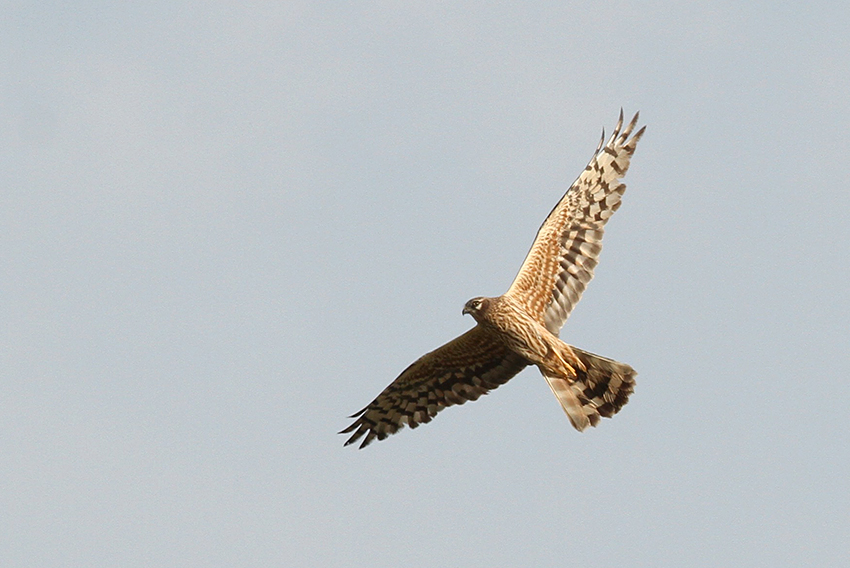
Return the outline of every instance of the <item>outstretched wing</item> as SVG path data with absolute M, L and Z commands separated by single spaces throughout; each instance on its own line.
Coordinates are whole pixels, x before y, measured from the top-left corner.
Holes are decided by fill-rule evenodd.
M 482 395 L 506 382 L 529 364 L 524 358 L 510 351 L 487 331 L 477 326 L 439 348 L 423 356 L 408 367 L 365 408 L 352 416 L 356 421 L 340 433 L 354 432 L 344 445 L 352 444 L 365 435 L 360 448 L 365 447 L 375 439 L 382 440 L 400 429 L 406 424 L 413 428 L 430 421 L 439 411 L 448 406 L 478 399 Z
M 621 109 L 618 123 L 610 139 L 603 147 L 604 135 L 594 155 L 585 169 L 545 220 L 517 276 L 506 294 L 522 301 L 530 313 L 551 332 L 557 335 L 592 277 L 601 250 L 604 225 L 620 204 L 626 186 L 619 181 L 626 173 L 637 143 L 645 131 L 645 126 L 631 136 L 639 116 L 638 112 L 622 132 L 623 114 Z

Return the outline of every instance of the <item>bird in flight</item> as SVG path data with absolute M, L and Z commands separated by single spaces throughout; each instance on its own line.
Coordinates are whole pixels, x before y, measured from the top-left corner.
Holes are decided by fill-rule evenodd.
M 411 428 L 430 421 L 442 408 L 474 400 L 505 383 L 528 365 L 537 366 L 574 427 L 580 431 L 598 424 L 600 417 L 612 417 L 626 404 L 634 386 L 636 372 L 628 365 L 581 350 L 560 340 L 558 334 L 592 277 L 601 250 L 604 225 L 620 205 L 625 186 L 620 180 L 626 173 L 637 144 L 645 131 L 644 127 L 633 133 L 639 113 L 623 128 L 623 113 L 621 108 L 618 124 L 606 144 L 604 134 L 588 165 L 544 221 L 515 279 L 506 293 L 498 297 L 476 297 L 466 303 L 462 312 L 472 316 L 478 324 L 465 333 L 412 363 L 366 407 L 352 416 L 356 421 L 339 433 L 352 433 L 344 445 L 350 445 L 363 438 L 360 448 L 397 432 L 406 424 Z

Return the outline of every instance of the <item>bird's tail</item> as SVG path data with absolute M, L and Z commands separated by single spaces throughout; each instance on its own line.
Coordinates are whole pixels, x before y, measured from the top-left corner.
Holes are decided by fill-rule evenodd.
M 634 388 L 636 372 L 627 364 L 621 363 L 572 347 L 573 351 L 586 369 L 575 368 L 576 377 L 553 376 L 549 373 L 544 371 L 544 377 L 576 430 L 583 431 L 589 426 L 596 426 L 601 417 L 612 417 L 625 405 Z

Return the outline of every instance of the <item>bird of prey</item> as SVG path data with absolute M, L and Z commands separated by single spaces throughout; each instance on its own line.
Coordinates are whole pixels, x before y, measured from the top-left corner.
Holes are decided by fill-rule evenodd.
M 604 133 L 590 162 L 544 221 L 515 279 L 506 293 L 498 297 L 476 297 L 466 303 L 462 312 L 472 316 L 478 324 L 462 335 L 420 358 L 408 367 L 366 407 L 352 416 L 357 419 L 340 433 L 353 433 L 344 445 L 349 445 L 364 437 L 360 448 L 395 433 L 406 424 L 411 428 L 430 421 L 442 408 L 474 400 L 505 383 L 528 365 L 537 365 L 574 427 L 580 431 L 597 424 L 601 417 L 611 417 L 624 406 L 633 390 L 636 372 L 628 365 L 590 353 L 564 343 L 557 336 L 591 278 L 601 250 L 604 225 L 620 205 L 625 186 L 620 180 L 626 173 L 632 156 L 645 127 L 632 134 L 638 120 L 639 112 L 624 129 L 622 108 L 618 123 L 607 144 Z

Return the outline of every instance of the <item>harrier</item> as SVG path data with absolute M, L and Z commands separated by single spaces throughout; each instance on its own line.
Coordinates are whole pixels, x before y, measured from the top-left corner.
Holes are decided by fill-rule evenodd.
M 633 390 L 636 372 L 629 366 L 570 346 L 559 339 L 559 332 L 592 277 L 601 250 L 604 225 L 620 205 L 625 185 L 619 181 L 626 173 L 632 156 L 645 127 L 632 134 L 639 114 L 622 130 L 623 114 L 621 110 L 617 126 L 606 144 L 604 134 L 588 165 L 544 221 L 518 274 L 506 293 L 498 297 L 476 297 L 466 303 L 462 312 L 472 316 L 478 324 L 471 330 L 417 360 L 406 369 L 367 406 L 352 416 L 357 419 L 341 433 L 353 433 L 344 445 L 353 444 L 365 435 L 360 448 L 396 432 L 406 424 L 411 428 L 428 422 L 445 407 L 474 400 L 508 381 L 528 365 L 537 365 L 574 427 L 580 431 L 597 424 L 601 417 L 612 417 L 624 406 Z

